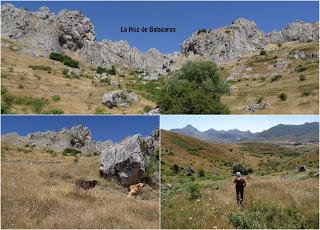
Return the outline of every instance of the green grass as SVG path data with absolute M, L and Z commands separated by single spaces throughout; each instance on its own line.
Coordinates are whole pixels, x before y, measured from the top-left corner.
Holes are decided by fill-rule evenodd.
M 230 222 L 235 228 L 239 229 L 284 229 L 298 229 L 317 228 L 317 225 L 314 223 L 308 223 L 305 217 L 301 213 L 298 209 L 293 206 L 287 206 L 283 208 L 277 204 L 272 202 L 270 203 L 251 203 L 244 212 L 233 212 L 229 213 L 228 218 Z
M 39 65 L 29 65 L 29 69 L 30 68 L 34 70 L 39 70 L 48 71 L 46 72 L 51 73 L 52 69 L 51 67 Z
M 191 154 L 198 154 L 199 150 L 202 150 L 202 147 L 200 146 L 190 146 L 186 143 L 180 140 L 174 138 L 170 141 L 174 144 L 184 149 L 190 153 Z

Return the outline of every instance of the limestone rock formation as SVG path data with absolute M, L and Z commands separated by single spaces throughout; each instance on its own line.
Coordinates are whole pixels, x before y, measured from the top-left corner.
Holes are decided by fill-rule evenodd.
M 114 91 L 107 93 L 104 94 L 102 100 L 102 104 L 106 105 L 108 108 L 112 108 L 116 106 L 128 106 L 132 103 L 138 102 L 140 100 L 138 96 L 133 92 L 129 93 L 125 90 L 118 90 Z
M 157 142 L 158 144 L 157 135 L 153 133 L 151 136 L 144 138 L 141 135 L 137 134 L 136 135 L 129 137 L 125 139 L 119 143 L 111 145 L 102 151 L 101 158 L 100 175 L 106 178 L 115 179 L 120 182 L 124 186 L 129 186 L 129 185 L 141 182 L 143 176 L 145 172 L 145 168 L 147 159 L 153 152 Z
M 196 32 L 188 39 L 182 44 L 182 48 L 181 52 L 187 55 L 190 52 L 201 55 L 205 58 L 216 62 L 220 62 L 238 59 L 246 55 L 251 52 L 255 52 L 265 47 L 266 43 L 265 35 L 262 31 L 258 29 L 255 23 L 242 18 L 236 20 L 229 26 L 212 30 L 206 31 L 200 31 Z
M 36 148 L 43 149 L 49 149 L 58 152 L 63 152 L 66 148 L 80 150 L 82 153 L 90 155 L 99 155 L 103 149 L 112 144 L 110 141 L 102 142 L 97 142 L 92 139 L 91 131 L 86 127 L 82 125 L 78 125 L 70 128 L 65 128 L 58 132 L 54 131 L 50 131 L 31 133 L 24 137 L 19 137 L 19 142 L 11 138 L 5 138 L 8 142 L 14 145 L 23 147 L 24 146 L 32 146 Z
M 319 24 L 318 22 L 314 23 L 308 23 L 298 20 L 287 25 L 280 31 L 279 32 L 275 31 L 271 32 L 272 33 L 267 34 L 267 39 L 268 43 L 281 43 L 294 41 L 305 42 L 309 42 L 314 41 L 319 39 Z

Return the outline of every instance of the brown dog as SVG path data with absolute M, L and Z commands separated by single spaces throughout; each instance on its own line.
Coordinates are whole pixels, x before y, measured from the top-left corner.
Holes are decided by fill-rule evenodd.
M 128 195 L 129 198 L 137 197 L 137 196 L 141 191 L 144 186 L 144 183 L 137 183 L 139 184 L 130 185 L 129 187 L 129 191 L 130 191 Z
M 82 180 L 84 179 L 80 179 L 76 181 L 76 185 L 75 185 L 77 189 L 83 188 L 81 189 L 88 190 L 94 188 L 96 186 L 97 182 L 96 180 L 88 181 Z

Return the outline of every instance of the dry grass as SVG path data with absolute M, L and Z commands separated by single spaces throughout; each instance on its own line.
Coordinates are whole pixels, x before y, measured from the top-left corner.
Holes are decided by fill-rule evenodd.
M 257 99 L 260 95 L 264 97 L 264 101 L 271 104 L 271 108 L 254 112 L 257 114 L 319 114 L 319 62 L 311 63 L 307 60 L 291 60 L 289 67 L 282 71 L 277 69 L 273 70 L 268 70 L 268 66 L 273 64 L 274 60 L 273 57 L 286 57 L 287 53 L 292 49 L 307 50 L 316 52 L 319 49 L 318 42 L 302 44 L 289 44 L 268 53 L 266 60 L 271 59 L 269 61 L 263 62 L 258 62 L 256 61 L 266 57 L 255 56 L 241 60 L 238 64 L 248 66 L 253 65 L 253 71 L 249 74 L 261 74 L 262 78 L 242 80 L 242 81 L 233 83 L 237 88 L 237 92 L 232 93 L 231 95 L 222 97 L 222 101 L 230 107 L 232 114 L 242 114 L 242 108 L 249 104 L 256 103 Z M 275 72 L 283 76 L 279 80 L 272 82 L 270 80 Z M 307 97 L 302 97 L 301 94 L 303 90 L 312 90 L 312 95 Z M 304 65 L 308 68 L 302 73 L 294 71 L 300 65 Z M 289 97 L 286 101 L 279 100 L 279 94 L 284 93 Z M 225 70 L 226 74 L 232 67 L 232 65 L 226 65 Z M 300 74 L 304 74 L 306 79 L 301 82 L 299 78 Z
M 2 189 L 1 200 L 1 227 L 4 228 L 159 228 L 159 204 L 158 191 L 147 186 L 138 199 L 127 199 L 127 190 L 114 182 L 99 178 L 98 170 L 99 166 L 99 161 L 98 157 L 80 157 L 79 161 L 75 162 L 73 157 L 62 156 L 61 154 L 56 155 L 37 150 L 25 153 L 16 149 L 11 149 L 7 147 L 2 151 L 1 174 L 1 185 Z M 97 187 L 88 191 L 76 191 L 74 188 L 75 179 L 84 178 L 90 180 L 95 179 L 99 182 Z M 59 161 L 55 164 L 53 161 Z
M 155 103 L 146 99 L 138 92 L 141 100 L 129 107 L 121 107 L 110 109 L 101 104 L 103 94 L 114 90 L 108 85 L 97 80 L 93 81 L 93 77 L 94 71 L 87 65 L 80 61 L 81 67 L 85 72 L 86 76 L 79 79 L 71 79 L 63 77 L 62 70 L 68 68 L 61 63 L 44 57 L 33 57 L 28 55 L 18 54 L 9 48 L 2 47 L 1 56 L 2 54 L 2 65 L 1 70 L 2 74 L 1 78 L 2 82 L 2 86 L 6 87 L 9 92 L 16 96 L 43 97 L 50 100 L 49 108 L 60 108 L 67 114 L 94 114 L 97 108 L 105 107 L 105 113 L 116 114 L 139 114 L 143 113 L 143 107 L 148 106 L 155 107 Z M 29 106 L 14 105 L 12 109 L 14 113 L 22 114 L 33 113 Z M 29 65 L 47 66 L 52 68 L 51 73 L 40 70 L 32 70 Z M 125 86 L 129 80 L 115 76 L 122 86 Z M 59 95 L 61 100 L 53 102 L 51 98 L 55 95 Z

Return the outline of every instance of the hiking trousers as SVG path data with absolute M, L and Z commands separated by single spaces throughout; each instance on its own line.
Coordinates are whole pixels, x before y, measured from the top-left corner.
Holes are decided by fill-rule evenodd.
M 242 204 L 243 200 L 244 190 L 243 188 L 236 188 L 236 194 L 237 204 Z

